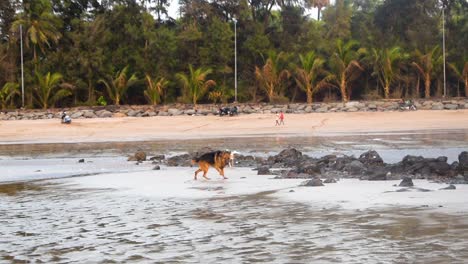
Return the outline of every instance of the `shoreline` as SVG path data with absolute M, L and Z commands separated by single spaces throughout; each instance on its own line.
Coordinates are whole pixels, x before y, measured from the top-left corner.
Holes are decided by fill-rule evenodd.
M 121 117 L 108 118 L 74 119 L 71 125 L 61 124 L 59 120 L 55 119 L 0 121 L 0 145 L 71 143 L 135 142 L 169 140 L 220 139 L 227 138 L 262 137 L 315 137 L 364 135 L 377 135 L 423 133 L 438 133 L 442 134 L 457 131 L 461 132 L 468 131 L 468 109 L 462 110 L 444 110 L 401 112 L 375 112 L 286 114 L 286 126 L 275 126 L 275 114 L 242 114 L 234 117 L 204 116 L 158 116 L 143 118 Z

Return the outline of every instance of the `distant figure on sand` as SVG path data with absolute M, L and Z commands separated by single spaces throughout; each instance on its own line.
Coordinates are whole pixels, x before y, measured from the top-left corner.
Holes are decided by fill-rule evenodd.
M 284 115 L 283 111 L 280 111 L 280 113 L 277 113 L 276 118 L 276 122 L 275 126 L 282 125 L 280 124 L 284 125 Z
M 71 124 L 71 117 L 67 114 L 68 113 L 64 111 L 63 113 L 62 111 L 61 118 L 61 123 L 66 124 Z

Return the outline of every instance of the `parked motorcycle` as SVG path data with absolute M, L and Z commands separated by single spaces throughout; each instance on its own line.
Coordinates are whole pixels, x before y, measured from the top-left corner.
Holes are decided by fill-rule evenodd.
M 406 100 L 399 103 L 399 110 L 404 111 L 408 111 L 408 110 L 412 111 L 416 111 L 418 109 L 412 100 Z
M 237 106 L 233 106 L 235 107 L 229 108 L 230 107 L 219 108 L 218 114 L 221 116 L 225 116 L 225 115 L 229 116 L 233 116 L 238 114 L 238 110 Z
M 71 117 L 66 113 L 68 112 L 63 112 L 61 116 L 61 123 L 64 124 L 71 124 L 71 120 L 72 122 Z

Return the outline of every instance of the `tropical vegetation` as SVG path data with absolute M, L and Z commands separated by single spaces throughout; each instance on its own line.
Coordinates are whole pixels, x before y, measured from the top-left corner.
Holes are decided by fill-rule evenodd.
M 25 108 L 67 107 L 83 105 L 160 104 L 179 102 L 192 104 L 233 102 L 236 76 L 238 81 L 237 98 L 239 102 L 273 102 L 277 103 L 339 100 L 344 101 L 374 98 L 388 99 L 406 97 L 417 98 L 468 97 L 468 2 L 464 0 L 304 0 L 285 1 L 273 0 L 105 0 L 2 0 L 0 5 L 0 97 L 2 108 L 22 108 L 21 79 L 21 38 L 23 42 Z M 442 41 L 442 8 L 445 12 L 445 68 Z M 178 5 L 177 16 L 169 14 L 170 5 Z M 442 77 L 446 68 L 446 80 Z

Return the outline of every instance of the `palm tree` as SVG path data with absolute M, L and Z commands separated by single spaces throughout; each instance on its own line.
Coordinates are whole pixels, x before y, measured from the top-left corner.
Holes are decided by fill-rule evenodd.
M 457 67 L 457 65 L 455 64 L 449 64 L 450 67 L 454 72 L 459 79 L 464 82 L 465 88 L 465 97 L 468 97 L 468 61 L 465 61 L 463 68 L 462 69 L 461 65 Z
M 273 99 L 278 96 L 282 89 L 282 85 L 284 80 L 289 79 L 291 73 L 286 69 L 282 69 L 281 62 L 282 58 L 285 54 L 282 52 L 278 54 L 274 52 L 270 52 L 268 58 L 265 63 L 265 65 L 260 69 L 257 65 L 255 68 L 255 75 L 261 89 L 262 89 L 266 92 L 269 102 L 272 102 Z
M 1 108 L 2 110 L 7 108 L 8 104 L 12 103 L 15 96 L 20 94 L 19 91 L 19 83 L 8 82 L 4 84 L 4 85 L 0 90 L 0 96 Z
M 37 59 L 37 47 L 45 54 L 45 48 L 51 46 L 51 42 L 57 44 L 61 36 L 59 29 L 61 22 L 54 14 L 52 8 L 51 1 L 45 0 L 39 0 L 37 1 L 32 1 L 28 4 L 25 4 L 24 13 L 20 14 L 19 19 L 13 22 L 12 27 L 12 31 L 18 32 L 20 24 L 24 27 L 27 37 L 25 40 L 26 47 L 29 48 L 32 44 L 33 48 L 34 60 L 37 68 L 38 57 Z
M 438 63 L 437 61 L 441 61 L 441 57 L 440 50 L 439 46 L 436 45 L 435 47 L 423 54 L 418 50 L 415 51 L 416 62 L 412 62 L 412 64 L 416 69 L 418 73 L 424 82 L 425 92 L 425 99 L 430 98 L 430 93 L 431 83 L 434 73 L 434 69 Z
M 306 92 L 307 96 L 307 103 L 311 104 L 313 100 L 313 95 L 320 89 L 327 86 L 327 82 L 330 78 L 330 74 L 321 80 L 319 80 L 320 73 L 325 73 L 323 66 L 325 61 L 317 56 L 313 50 L 304 56 L 299 55 L 301 66 L 296 68 L 296 75 L 295 79 L 297 84 L 300 88 Z
M 373 57 L 374 72 L 373 74 L 377 75 L 378 80 L 382 86 L 384 91 L 384 96 L 387 100 L 390 95 L 390 88 L 393 83 L 399 76 L 400 67 L 399 62 L 403 59 L 407 58 L 409 55 L 402 53 L 401 48 L 397 47 L 394 47 L 389 49 L 377 49 L 373 48 L 371 56 Z
M 336 52 L 332 56 L 331 61 L 331 68 L 334 73 L 332 78 L 336 81 L 342 97 L 342 102 L 348 102 L 350 98 L 351 88 L 349 85 L 349 83 L 358 77 L 363 69 L 358 61 L 359 56 L 365 53 L 365 49 L 360 49 L 356 51 L 356 47 L 358 46 L 358 42 L 351 40 L 345 43 L 340 39 L 338 39 L 336 45 Z
M 49 71 L 46 75 L 42 75 L 38 72 L 36 72 L 36 76 L 37 86 L 34 88 L 36 93 L 36 98 L 35 98 L 38 103 L 43 109 L 47 109 L 49 106 L 53 106 L 59 100 L 72 94 L 70 90 L 62 87 L 61 84 L 63 77 L 60 73 L 55 73 L 51 74 Z
M 318 9 L 318 13 L 317 20 L 320 20 L 321 12 L 322 9 L 330 4 L 330 0 L 307 0 L 308 4 L 313 7 Z
M 176 78 L 180 81 L 183 87 L 184 97 L 186 100 L 190 100 L 195 105 L 200 98 L 205 94 L 208 89 L 216 84 L 216 82 L 212 80 L 206 80 L 208 75 L 212 73 L 212 69 L 204 69 L 202 68 L 194 69 L 192 65 L 189 65 L 189 74 L 181 73 L 176 74 Z
M 158 105 L 161 101 L 161 96 L 163 95 L 164 91 L 169 83 L 170 82 L 163 77 L 156 78 L 153 80 L 150 75 L 146 75 L 146 78 L 147 88 L 144 92 L 144 94 L 150 104 L 154 105 Z
M 106 79 L 101 79 L 97 82 L 103 83 L 107 90 L 109 96 L 113 101 L 115 105 L 119 105 L 122 98 L 126 93 L 129 87 L 135 84 L 137 80 L 136 74 L 132 74 L 129 79 L 128 74 L 129 68 L 127 65 L 125 68 L 117 72 L 114 78 L 110 77 Z

